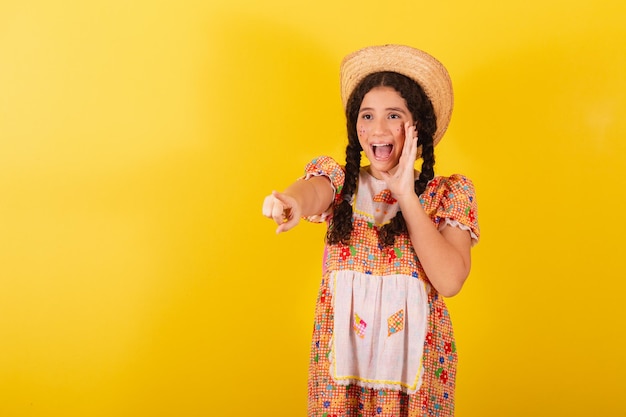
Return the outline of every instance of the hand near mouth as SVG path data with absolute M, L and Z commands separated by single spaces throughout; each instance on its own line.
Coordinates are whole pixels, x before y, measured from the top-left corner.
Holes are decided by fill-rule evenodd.
M 407 122 L 405 124 L 405 139 L 401 156 L 398 163 L 395 168 L 387 172 L 381 172 L 381 176 L 396 199 L 400 200 L 405 196 L 415 194 L 414 188 L 415 176 L 416 175 L 414 166 L 417 156 L 417 134 L 416 127 Z

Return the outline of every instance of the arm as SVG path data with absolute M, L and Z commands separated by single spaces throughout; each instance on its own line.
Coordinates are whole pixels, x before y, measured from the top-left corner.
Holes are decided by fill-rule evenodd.
M 411 242 L 428 278 L 437 291 L 444 296 L 450 297 L 457 294 L 461 289 L 470 271 L 471 263 L 471 237 L 469 232 L 453 227 L 447 227 L 439 231 L 424 210 L 414 190 L 414 182 L 415 178 L 414 165 L 416 157 L 417 143 L 415 136 L 415 129 L 407 124 L 405 128 L 405 141 L 402 155 L 398 165 L 394 172 L 383 173 L 383 177 L 394 196 L 398 201 L 406 223 Z
M 470 272 L 471 262 L 471 237 L 469 232 L 455 227 L 447 227 L 440 231 L 435 226 L 420 204 L 418 196 L 413 193 L 413 197 L 409 195 L 399 201 L 412 244 L 428 278 L 437 291 L 444 296 L 449 297 L 456 295 L 461 289 Z
M 274 191 L 270 195 L 265 198 L 263 206 L 263 215 L 274 220 L 279 225 L 276 231 L 278 233 L 285 232 L 296 226 L 299 222 L 300 218 L 323 213 L 331 206 L 334 196 L 334 192 L 329 179 L 324 176 L 316 176 L 306 180 L 300 179 L 295 182 L 285 189 L 282 193 Z

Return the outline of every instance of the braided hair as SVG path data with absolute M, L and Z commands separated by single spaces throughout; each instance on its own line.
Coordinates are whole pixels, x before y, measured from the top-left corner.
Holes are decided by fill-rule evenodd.
M 436 118 L 431 102 L 420 85 L 408 77 L 394 72 L 376 72 L 365 77 L 354 90 L 347 102 L 345 113 L 347 124 L 348 144 L 346 148 L 345 182 L 341 192 L 341 198 L 334 203 L 333 214 L 327 233 L 326 239 L 329 244 L 349 244 L 353 227 L 352 220 L 353 212 L 351 203 L 357 187 L 360 168 L 362 147 L 359 142 L 356 126 L 358 115 L 363 98 L 372 89 L 376 87 L 390 87 L 397 91 L 405 100 L 408 108 L 417 124 L 418 134 L 418 145 L 421 149 L 422 164 L 419 177 L 415 181 L 414 189 L 418 196 L 423 193 L 428 183 L 434 176 L 434 167 L 435 161 L 433 139 L 436 129 Z M 379 229 L 379 243 L 384 246 L 392 246 L 397 236 L 408 231 L 402 214 L 399 210 L 393 219 Z

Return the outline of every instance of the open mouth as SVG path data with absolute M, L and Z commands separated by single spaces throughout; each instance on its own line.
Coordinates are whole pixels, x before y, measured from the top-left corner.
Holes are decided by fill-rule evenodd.
M 372 145 L 372 150 L 374 157 L 378 160 L 385 160 L 389 158 L 391 154 L 393 148 L 393 144 L 376 144 Z

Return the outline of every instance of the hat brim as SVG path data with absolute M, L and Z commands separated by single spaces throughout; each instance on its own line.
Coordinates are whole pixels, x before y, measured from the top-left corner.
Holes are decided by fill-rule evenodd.
M 383 45 L 363 48 L 345 57 L 342 62 L 340 68 L 341 96 L 344 109 L 350 96 L 358 84 L 368 75 L 376 72 L 389 71 L 396 72 L 411 78 L 420 85 L 432 103 L 437 122 L 437 129 L 433 137 L 434 146 L 440 141 L 449 125 L 453 108 L 453 93 L 451 80 L 447 70 L 437 59 L 425 52 L 408 46 L 400 45 Z

